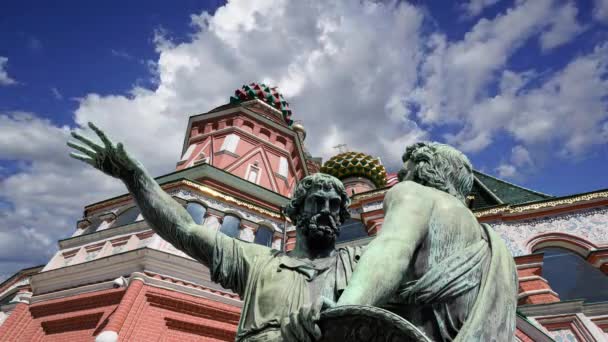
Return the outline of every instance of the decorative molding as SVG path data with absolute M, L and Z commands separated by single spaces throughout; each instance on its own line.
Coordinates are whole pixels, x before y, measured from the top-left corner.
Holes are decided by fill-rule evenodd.
M 576 300 L 572 301 L 564 301 L 542 304 L 529 304 L 518 306 L 518 310 L 523 314 L 527 316 L 534 317 L 540 317 L 560 315 L 569 314 L 573 314 L 583 312 L 584 302 L 583 300 Z
M 211 281 L 208 268 L 194 260 L 162 251 L 145 247 L 130 251 L 78 264 L 39 273 L 33 276 L 31 280 L 32 288 L 35 295 L 31 297 L 33 301 L 77 294 L 86 291 L 95 291 L 112 285 L 114 279 L 121 276 L 130 275 L 136 272 L 151 272 L 155 274 L 163 274 L 175 279 L 179 279 L 183 282 L 191 283 L 223 294 L 229 298 L 234 295 Z
M 608 220 L 608 206 L 590 209 L 580 210 L 574 213 L 564 214 L 517 221 L 499 221 L 491 224 L 492 228 L 499 234 L 513 255 L 518 256 L 530 254 L 535 246 L 534 241 L 553 236 L 555 241 L 569 244 L 581 246 L 581 241 L 586 241 L 587 248 L 600 248 L 608 243 L 608 231 L 606 227 Z M 578 249 L 578 253 L 586 257 L 587 254 L 582 247 Z M 542 247 L 551 246 L 546 244 Z M 573 240 L 578 242 L 573 244 Z
M 521 214 L 529 212 L 540 211 L 547 209 L 553 209 L 559 207 L 568 206 L 585 202 L 589 202 L 597 200 L 608 200 L 608 190 L 599 191 L 573 196 L 545 200 L 537 202 L 515 205 L 504 205 L 495 207 L 488 209 L 483 209 L 475 211 L 474 213 L 476 217 L 481 218 L 501 214 L 501 216 L 505 216 L 517 214 Z
M 518 329 L 535 342 L 554 342 L 554 340 L 548 336 L 540 329 L 533 324 L 533 323 L 518 315 L 516 318 L 516 325 Z
M 203 185 L 197 184 L 187 180 L 183 180 L 178 183 L 182 183 L 201 192 L 211 196 L 217 199 L 220 199 L 237 205 L 260 213 L 273 218 L 281 218 L 281 215 L 277 213 L 260 207 L 240 200 L 235 198 L 231 196 L 226 195 L 220 192 Z

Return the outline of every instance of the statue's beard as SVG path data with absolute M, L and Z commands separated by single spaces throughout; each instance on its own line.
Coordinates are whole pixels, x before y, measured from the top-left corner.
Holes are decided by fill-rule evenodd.
M 334 217 L 328 214 L 318 214 L 302 218 L 298 225 L 300 228 L 303 234 L 308 240 L 310 247 L 317 249 L 329 248 L 334 246 L 336 239 L 340 233 L 340 228 Z

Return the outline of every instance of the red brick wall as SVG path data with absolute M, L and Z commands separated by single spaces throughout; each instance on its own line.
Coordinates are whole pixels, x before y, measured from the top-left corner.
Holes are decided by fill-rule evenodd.
M 91 341 L 102 329 L 106 320 L 120 302 L 125 289 L 112 289 L 37 303 L 28 306 L 24 304 L 18 304 L 16 310 L 2 327 L 0 334 L 0 341 Z
M 144 286 L 144 290 L 140 292 L 119 334 L 119 341 L 147 341 L 151 340 L 172 341 L 234 341 L 240 314 L 240 308 L 199 297 L 183 294 L 168 290 L 148 286 Z

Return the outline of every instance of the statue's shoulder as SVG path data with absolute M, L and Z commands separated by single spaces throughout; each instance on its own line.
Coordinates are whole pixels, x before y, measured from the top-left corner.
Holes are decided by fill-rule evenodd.
M 424 186 L 412 181 L 402 181 L 392 187 L 387 193 L 384 200 L 406 199 L 410 199 L 423 200 L 428 199 L 430 200 L 437 196 L 433 192 L 434 189 Z

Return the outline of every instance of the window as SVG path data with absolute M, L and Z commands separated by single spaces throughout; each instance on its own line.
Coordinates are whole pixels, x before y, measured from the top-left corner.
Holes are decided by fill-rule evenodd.
M 537 250 L 537 252 L 544 252 L 544 257 L 542 271 L 542 277 L 546 279 L 551 287 L 559 296 L 562 301 L 568 300 L 583 299 L 587 302 L 593 302 L 608 301 L 608 277 L 599 270 L 595 268 L 580 256 L 572 251 L 563 248 L 555 247 L 548 247 Z
M 220 151 L 229 151 L 227 152 L 235 153 L 240 137 L 234 134 L 229 134 L 231 135 L 226 136 L 224 140 L 220 149 Z
M 265 140 L 269 140 L 270 138 L 271 133 L 268 129 L 262 128 L 261 127 L 259 137 Z
M 340 227 L 340 234 L 336 240 L 337 243 L 355 240 L 368 237 L 367 231 L 365 226 L 360 220 L 350 218 Z
M 278 147 L 285 148 L 287 143 L 287 141 L 284 137 L 280 136 L 277 136 L 276 139 L 276 144 Z
M 133 223 L 133 222 L 137 221 L 138 218 L 140 214 L 140 209 L 136 206 L 134 206 L 122 212 L 117 218 L 112 226 L 112 227 L 116 227 L 124 225 Z
M 262 226 L 260 226 L 257 230 L 255 235 L 254 242 L 254 243 L 265 246 L 270 247 L 271 247 L 272 243 L 273 232 L 270 228 Z
M 247 176 L 247 180 L 253 183 L 256 183 L 257 185 L 259 178 L 260 170 L 257 166 L 253 165 L 251 165 L 250 164 L 249 169 Z
M 278 171 L 279 175 L 280 175 L 286 178 L 288 177 L 288 163 L 286 158 L 282 157 L 280 157 L 279 164 L 279 169 Z
M 219 231 L 231 237 L 235 237 L 235 238 L 239 236 L 240 228 L 240 219 L 237 217 L 233 215 L 229 215 L 224 216 L 222 224 Z
M 191 144 L 193 145 L 190 145 L 184 154 L 181 159 L 181 161 L 185 161 L 189 159 L 194 150 L 196 146 L 196 144 Z
M 204 221 L 206 212 L 206 208 L 202 205 L 198 203 L 194 202 L 189 202 L 186 206 L 186 210 L 197 224 L 202 224 Z
M 250 133 L 253 133 L 254 125 L 252 122 L 248 121 L 244 121 L 242 126 L 241 128 L 246 131 Z

